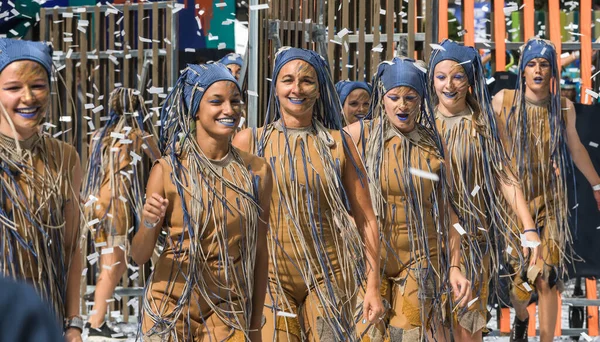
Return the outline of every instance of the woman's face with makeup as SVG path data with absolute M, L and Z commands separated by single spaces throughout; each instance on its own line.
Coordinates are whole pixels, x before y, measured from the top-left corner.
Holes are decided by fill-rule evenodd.
M 463 67 L 455 61 L 451 60 L 443 60 L 436 65 L 434 69 L 434 76 L 433 80 L 436 93 L 439 100 L 439 106 L 445 107 L 448 111 L 452 112 L 455 110 L 462 110 L 466 103 L 466 97 L 470 87 L 469 81 Z
M 302 60 L 292 60 L 284 65 L 281 69 L 276 79 L 275 92 L 280 104 L 281 112 L 283 116 L 290 116 L 300 118 L 307 116 L 312 116 L 314 106 L 320 95 L 317 74 L 314 68 L 308 63 Z
M 408 133 L 414 129 L 420 108 L 421 98 L 413 88 L 405 86 L 400 86 L 390 90 L 384 95 L 383 102 L 386 114 L 390 122 L 400 131 L 404 133 Z
M 365 90 L 360 88 L 352 90 L 346 98 L 343 107 L 344 115 L 346 118 L 348 124 L 351 124 L 355 122 L 363 119 L 367 114 L 369 109 L 370 97 L 369 93 Z

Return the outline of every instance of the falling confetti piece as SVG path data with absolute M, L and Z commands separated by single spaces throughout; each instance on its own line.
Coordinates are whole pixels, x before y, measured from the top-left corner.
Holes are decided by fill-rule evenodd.
M 258 5 L 252 5 L 250 6 L 250 10 L 253 11 L 267 9 L 269 8 L 269 5 L 267 4 L 260 4 Z
M 446 51 L 446 49 L 442 46 L 438 44 L 431 43 L 430 46 L 432 49 L 437 50 Z
M 349 33 L 349 30 L 346 28 L 344 28 L 338 32 L 337 35 L 339 38 L 343 38 L 345 36 Z
M 453 226 L 458 232 L 461 236 L 462 235 L 466 234 L 466 232 L 462 226 L 458 223 L 455 223 Z
M 595 142 L 590 141 L 589 144 L 589 146 L 596 148 L 600 145 L 599 144 Z
M 473 190 L 472 189 L 471 196 L 473 197 L 477 194 L 480 189 L 481 188 L 477 185 L 476 184 Z
M 409 172 L 413 175 L 419 177 L 432 180 L 434 181 L 438 181 L 439 180 L 439 176 L 437 174 L 429 172 L 414 168 L 409 168 Z
M 509 246 L 506 248 L 506 253 L 509 254 L 511 254 L 513 250 L 513 248 Z
M 290 313 L 282 311 L 278 311 L 277 314 L 277 316 L 286 317 L 294 318 L 298 316 L 297 315 L 293 313 Z
M 467 308 L 471 307 L 474 303 L 478 301 L 479 297 L 477 297 L 468 302 L 467 307 Z
M 532 290 L 532 289 L 527 282 L 524 282 L 522 283 L 524 288 L 529 292 L 533 291 Z
M 488 85 L 494 82 L 495 82 L 495 78 L 493 77 L 488 78 L 490 79 L 486 79 L 486 84 L 488 84 Z

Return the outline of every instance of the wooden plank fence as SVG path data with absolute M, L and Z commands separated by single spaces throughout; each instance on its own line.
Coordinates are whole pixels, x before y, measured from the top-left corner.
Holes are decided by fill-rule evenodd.
M 55 136 L 64 135 L 63 139 L 76 146 L 82 161 L 82 165 L 86 165 L 90 135 L 108 119 L 108 96 L 115 88 L 122 86 L 138 89 L 146 100 L 146 105 L 154 115 L 147 119 L 157 121 L 159 106 L 178 76 L 177 31 L 177 12 L 182 5 L 170 2 L 140 2 L 136 4 L 126 3 L 119 5 L 110 4 L 94 6 L 55 8 L 42 8 L 40 15 L 40 39 L 51 42 L 54 49 L 53 59 L 58 71 L 52 87 L 58 90 L 51 95 L 53 116 L 47 121 L 58 126 L 54 128 Z M 140 278 L 135 277 L 136 269 L 128 268 L 114 297 L 120 299 L 109 305 L 109 312 L 118 308 L 127 322 L 131 309 L 134 313 L 138 305 L 127 305 L 129 296 L 138 294 L 144 275 L 143 268 L 139 270 Z M 97 263 L 90 266 L 82 283 L 81 293 L 89 295 L 99 270 Z M 94 252 L 89 238 L 83 249 L 84 265 L 88 265 L 86 258 L 88 251 Z M 86 296 L 82 304 L 82 313 L 86 314 L 93 302 Z M 149 170 L 146 164 L 144 175 Z

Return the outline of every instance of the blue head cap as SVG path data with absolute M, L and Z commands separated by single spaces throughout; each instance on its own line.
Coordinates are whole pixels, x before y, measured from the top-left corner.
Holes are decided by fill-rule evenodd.
M 419 65 L 420 62 L 407 58 L 401 58 L 397 57 L 390 61 L 385 61 L 379 64 L 374 81 L 374 88 L 371 99 L 368 118 L 373 119 L 380 114 L 381 103 L 385 94 L 392 89 L 397 87 L 404 86 L 412 88 L 417 92 L 421 99 L 421 115 L 418 121 L 428 127 L 433 127 L 429 115 L 431 106 L 427 95 L 426 80 L 426 69 Z
M 161 152 L 164 152 L 170 146 L 174 151 L 176 144 L 178 135 L 182 133 L 187 136 L 191 133 L 190 124 L 190 119 L 195 120 L 203 95 L 210 86 L 219 81 L 230 81 L 236 85 L 237 89 L 241 92 L 240 86 L 229 70 L 222 63 L 210 63 L 201 65 L 189 64 L 180 76 L 167 98 L 162 107 L 160 117 L 161 123 L 159 135 Z
M 469 80 L 469 84 L 473 85 L 475 79 L 473 62 L 480 56 L 475 48 L 461 45 L 451 40 L 445 40 L 439 45 L 444 49 L 438 49 L 434 52 L 429 65 L 430 72 L 432 73 L 438 63 L 445 60 L 451 60 L 461 64 Z
M 353 91 L 357 89 L 362 89 L 368 92 L 369 96 L 370 96 L 372 92 L 372 88 L 369 84 L 365 82 L 355 81 L 339 81 L 335 86 L 340 99 L 340 102 L 343 106 L 348 95 Z
M 521 57 L 520 70 L 523 70 L 527 64 L 533 59 L 538 58 L 543 58 L 553 64 L 556 60 L 556 51 L 552 43 L 546 40 L 541 39 L 537 38 L 531 38 L 522 49 L 521 53 L 522 53 Z M 553 71 L 552 76 L 557 76 L 557 68 L 552 68 Z
M 413 88 L 422 99 L 426 91 L 426 71 L 419 69 L 416 64 L 416 60 L 405 58 L 400 58 L 396 57 L 390 62 L 383 62 L 379 65 L 376 77 L 382 84 L 385 92 L 380 95 L 384 95 L 391 89 L 401 86 L 405 86 Z
M 187 110 L 188 115 L 195 116 L 202 98 L 206 90 L 213 84 L 219 81 L 229 81 L 233 82 L 241 93 L 241 89 L 238 83 L 229 70 L 222 63 L 212 63 L 199 65 L 190 63 L 177 82 L 183 89 L 183 97 Z
M 36 62 L 43 66 L 48 74 L 49 82 L 52 69 L 52 48 L 44 43 L 38 42 L 5 38 L 0 38 L 0 73 L 10 64 L 16 61 L 28 60 Z
M 236 53 L 230 53 L 223 57 L 219 62 L 220 63 L 225 64 L 223 65 L 235 64 L 241 67 L 243 66 L 243 60 L 242 56 Z
M 339 98 L 332 80 L 329 63 L 314 51 L 297 48 L 287 47 L 283 47 L 277 52 L 274 63 L 274 69 L 272 77 L 272 88 L 268 106 L 268 116 L 265 123 L 269 123 L 279 119 L 281 115 L 279 102 L 275 94 L 276 81 L 279 73 L 285 64 L 293 60 L 301 60 L 306 62 L 315 69 L 319 86 L 319 91 L 320 95 L 316 103 L 313 114 L 313 118 L 319 121 L 326 127 L 330 129 L 340 129 L 343 127 L 342 118 L 342 108 L 340 105 Z

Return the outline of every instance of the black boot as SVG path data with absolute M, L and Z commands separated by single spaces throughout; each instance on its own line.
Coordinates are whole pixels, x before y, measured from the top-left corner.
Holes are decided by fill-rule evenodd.
M 528 341 L 527 334 L 529 319 L 529 317 L 523 321 L 519 320 L 515 315 L 515 319 L 513 323 L 513 326 L 510 337 L 510 342 L 526 342 Z

